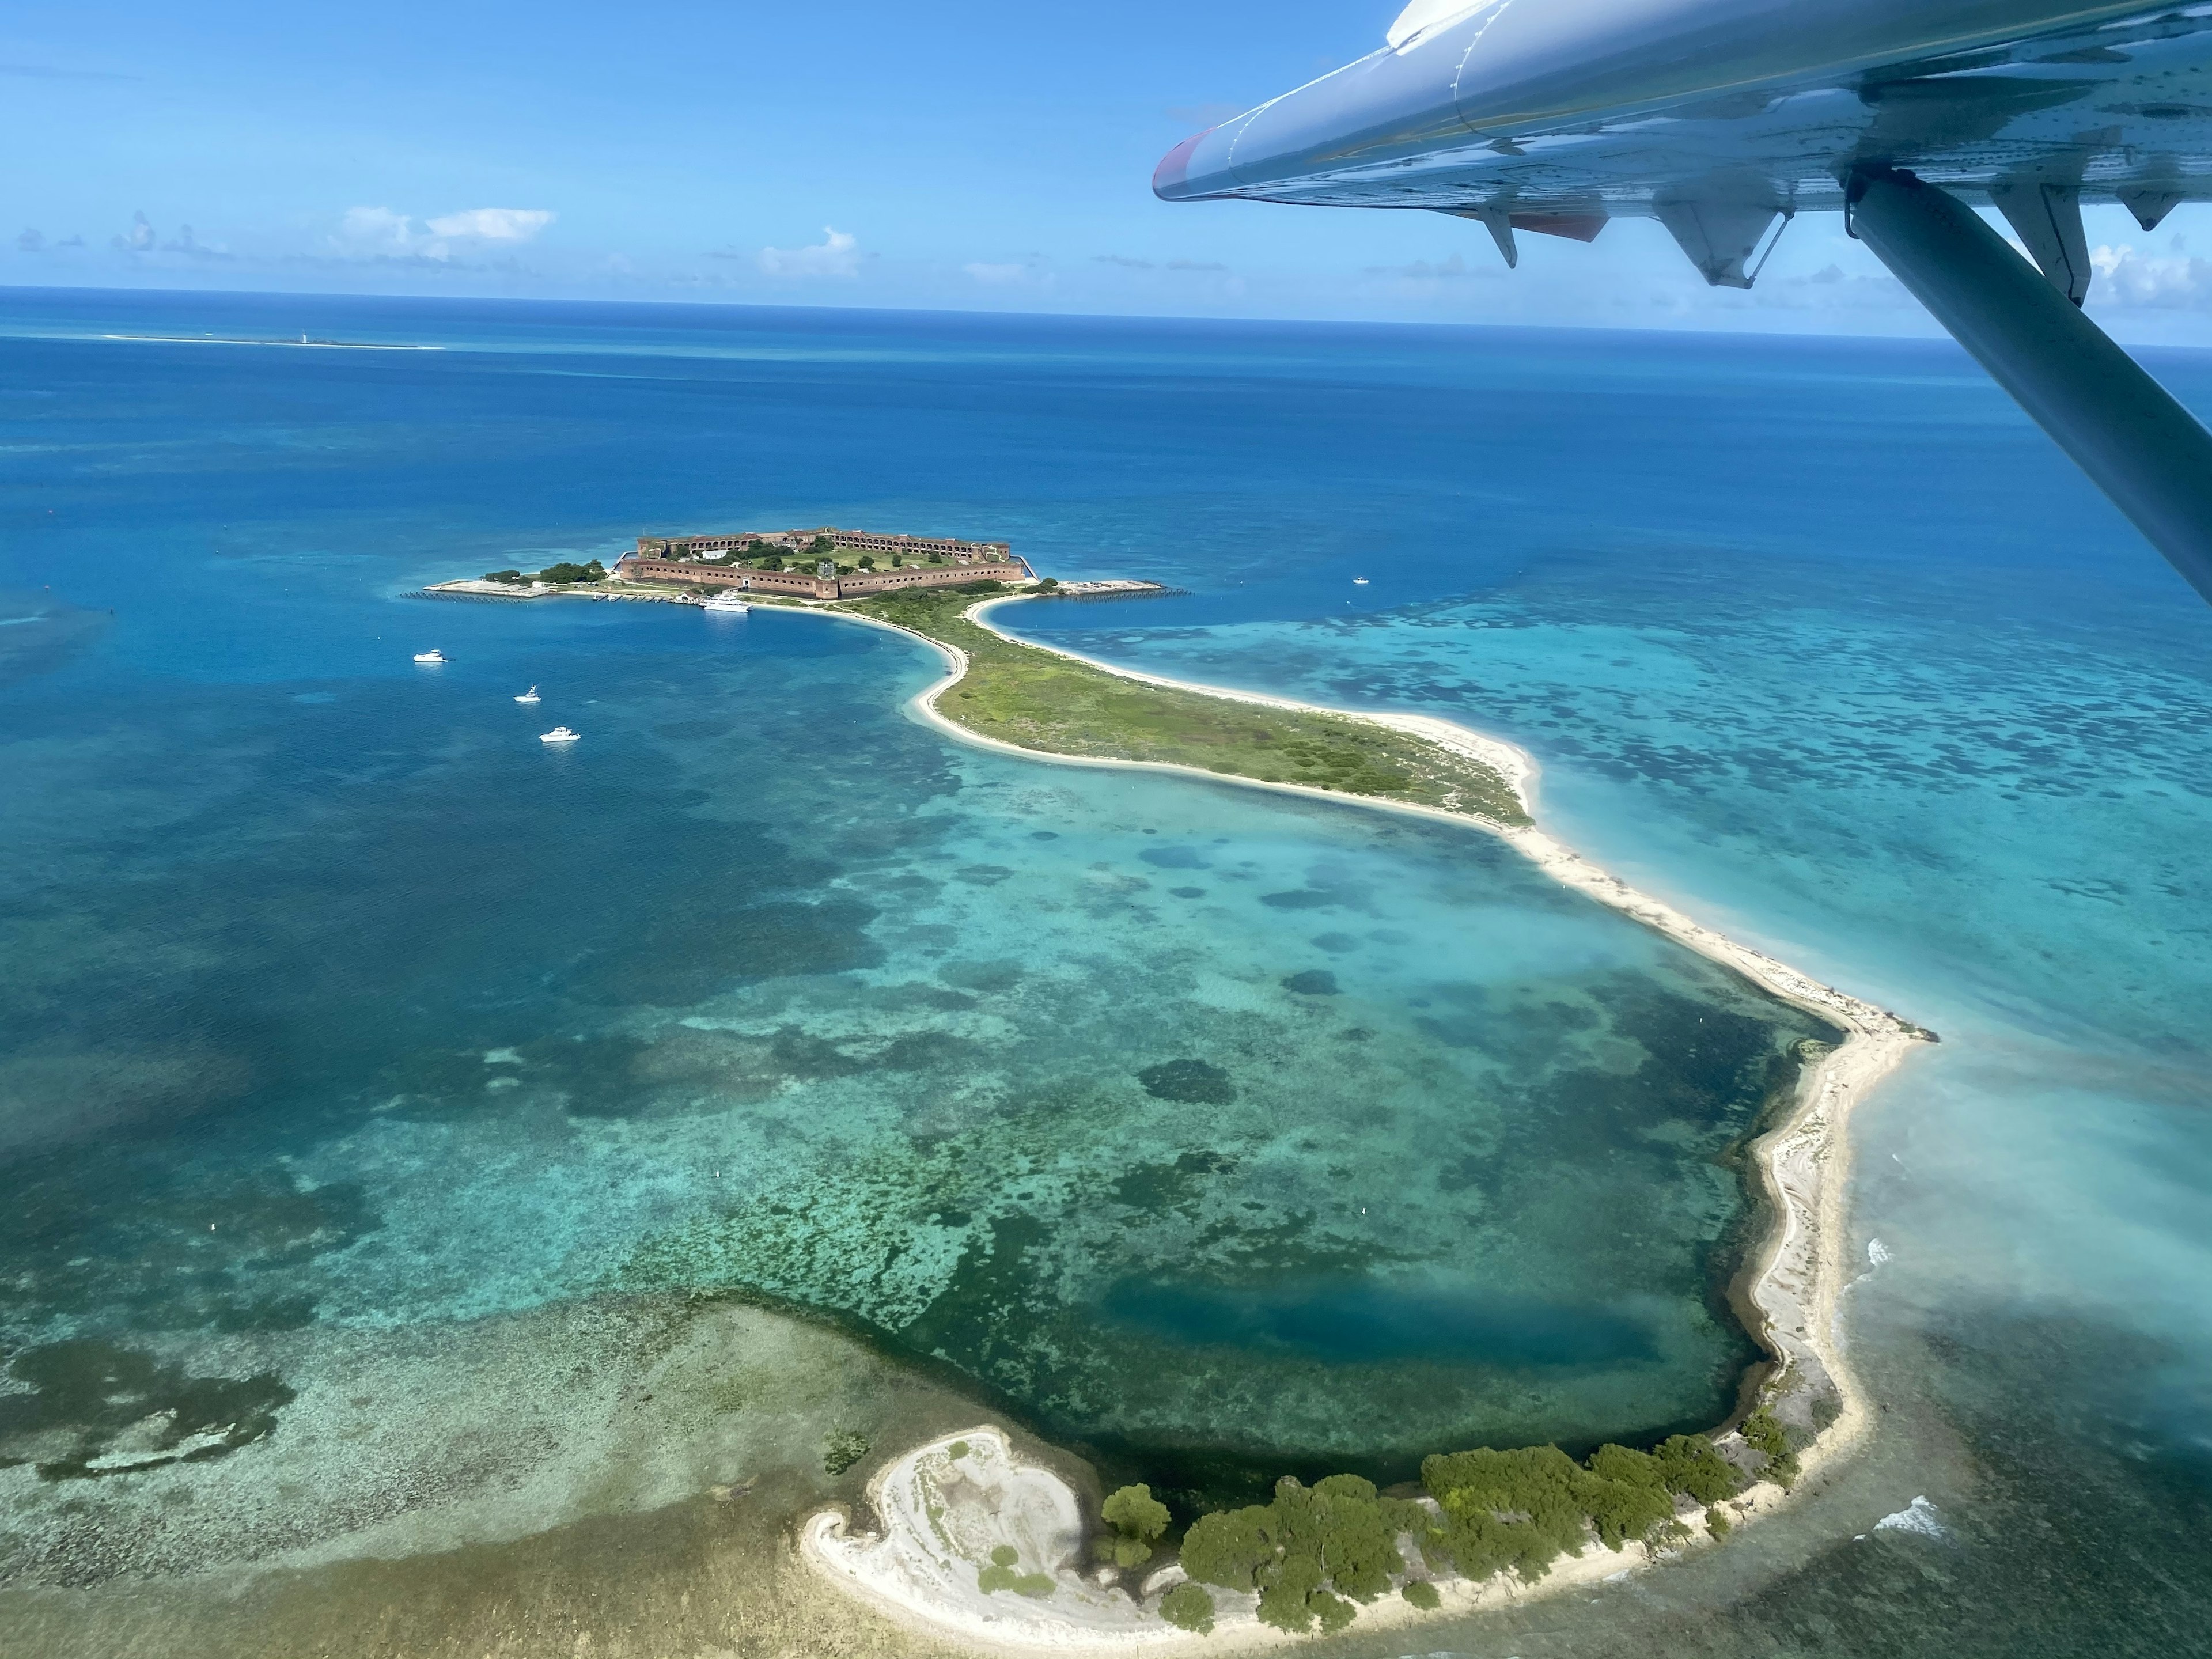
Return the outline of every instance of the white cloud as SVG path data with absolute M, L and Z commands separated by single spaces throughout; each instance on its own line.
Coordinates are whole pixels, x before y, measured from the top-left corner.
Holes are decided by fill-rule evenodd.
M 44 234 L 33 228 L 27 228 L 21 232 L 17 240 L 17 248 L 23 252 L 36 252 L 41 251 L 45 246 Z
M 1021 283 L 1028 275 L 1028 267 L 1020 264 L 996 264 L 971 261 L 962 267 L 963 270 L 978 283 L 991 286 L 1001 286 Z
M 763 248 L 757 256 L 758 267 L 769 276 L 807 277 L 820 276 L 848 278 L 856 276 L 860 258 L 855 235 L 823 227 L 824 242 L 799 249 Z
M 415 242 L 411 216 L 398 214 L 387 208 L 361 206 L 349 209 L 343 218 L 338 240 L 349 244 L 394 252 L 409 250 Z
M 356 206 L 347 210 L 331 245 L 340 253 L 351 258 L 394 259 L 445 264 L 453 260 L 453 243 L 514 243 L 530 240 L 556 217 L 549 210 L 488 208 L 462 210 L 430 218 L 418 229 L 413 217 L 381 206 Z
M 2212 262 L 2181 252 L 2181 238 L 2175 237 L 2175 252 L 2165 256 L 2141 253 L 2130 244 L 2100 245 L 2091 252 L 2091 261 L 2100 280 L 2091 297 L 2101 304 L 2174 309 L 2203 309 L 2212 306 Z
M 486 207 L 459 211 L 428 219 L 426 228 L 433 235 L 444 238 L 517 242 L 532 239 L 555 219 L 556 215 L 550 210 Z
M 127 235 L 118 234 L 112 239 L 112 244 L 117 249 L 128 252 L 143 252 L 152 250 L 155 245 L 156 234 L 145 213 L 140 210 L 134 214 L 133 225 Z
M 229 261 L 234 257 L 223 246 L 203 245 L 197 240 L 191 225 L 180 224 L 176 236 L 162 245 L 162 252 L 181 254 L 202 261 Z

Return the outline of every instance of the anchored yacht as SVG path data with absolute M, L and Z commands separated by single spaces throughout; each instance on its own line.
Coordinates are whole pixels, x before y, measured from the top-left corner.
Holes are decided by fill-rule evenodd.
M 701 604 L 704 611 L 720 612 L 747 613 L 750 608 L 747 601 L 733 593 L 723 592 L 704 599 Z
M 553 731 L 541 735 L 541 742 L 550 744 L 564 744 L 578 741 L 580 734 L 563 726 L 557 726 Z
M 532 684 L 526 693 L 517 696 L 514 699 L 519 704 L 535 705 L 541 702 L 536 685 Z
M 441 651 L 434 648 L 427 652 L 415 654 L 413 659 L 414 663 L 423 665 L 442 665 L 447 661 Z

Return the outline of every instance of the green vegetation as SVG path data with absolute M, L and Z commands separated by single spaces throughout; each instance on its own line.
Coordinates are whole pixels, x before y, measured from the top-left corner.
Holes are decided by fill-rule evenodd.
M 1222 774 L 1477 813 L 1498 822 L 1518 824 L 1529 822 L 1511 790 L 1494 770 L 1411 735 L 1343 715 L 1264 708 L 1198 692 L 1143 684 L 1040 648 L 1008 641 L 962 615 L 978 595 L 1002 590 L 1002 584 L 985 580 L 931 589 L 910 589 L 849 602 L 847 607 L 897 624 L 967 653 L 969 672 L 937 705 L 947 718 L 982 735 L 1044 752 L 1173 763 Z
M 1328 1476 L 1310 1489 L 1290 1477 L 1279 1481 L 1273 1503 L 1201 1516 L 1188 1531 L 1181 1552 L 1184 1571 L 1195 1582 L 1259 1594 L 1258 1616 L 1263 1623 L 1291 1632 L 1307 1632 L 1318 1619 L 1324 1631 L 1341 1628 L 1353 1614 L 1346 1596 L 1364 1603 L 1376 1599 L 1406 1568 L 1395 1542 L 1400 1533 L 1428 1531 L 1432 1518 L 1413 1500 L 1381 1498 L 1371 1483 L 1356 1475 Z
M 1652 1453 L 1607 1444 L 1581 1464 L 1553 1446 L 1434 1455 L 1423 1462 L 1422 1483 L 1436 1506 L 1381 1494 L 1364 1478 L 1331 1475 L 1309 1488 L 1286 1477 L 1270 1504 L 1201 1516 L 1182 1540 L 1181 1562 L 1192 1582 L 1258 1594 L 1261 1620 L 1288 1632 L 1340 1629 L 1352 1616 L 1352 1602 L 1371 1602 L 1407 1570 L 1397 1540 L 1409 1534 L 1431 1571 L 1450 1570 L 1477 1582 L 1505 1570 L 1532 1583 L 1562 1554 L 1579 1554 L 1591 1534 L 1616 1552 L 1632 1540 L 1674 1541 L 1687 1534 L 1674 1516 L 1678 1498 L 1710 1504 L 1735 1493 L 1740 1477 L 1705 1437 L 1674 1436 Z M 1413 1579 L 1400 1592 L 1415 1607 L 1434 1609 L 1440 1602 L 1433 1585 Z
M 526 585 L 531 579 L 523 575 L 517 568 L 485 573 L 482 580 L 509 585 Z
M 1705 1519 L 1710 1534 L 1717 1541 L 1726 1537 L 1734 1525 L 1725 1512 L 1716 1505 L 1706 1510 Z
M 842 1475 L 866 1457 L 871 1449 L 871 1443 L 866 1435 L 852 1431 L 839 1431 L 831 1434 L 826 1441 L 823 1462 L 824 1472 L 833 1477 Z
M 1170 1589 L 1164 1597 L 1159 1610 L 1164 1620 L 1182 1629 L 1199 1634 L 1210 1633 L 1214 1626 L 1216 1605 L 1211 1594 L 1198 1583 L 1187 1581 Z
M 948 1456 L 951 1459 L 957 1460 L 967 1455 L 970 1449 L 969 1443 L 964 1440 L 956 1440 L 947 1449 Z
M 1148 1486 L 1139 1484 L 1122 1487 L 1108 1497 L 1102 1506 L 1102 1516 L 1115 1535 L 1100 1540 L 1100 1554 L 1126 1570 L 1139 1567 L 1152 1557 L 1155 1545 L 1170 1525 L 1170 1515 L 1166 1506 L 1152 1498 Z
M 1608 1443 L 1580 1466 L 1554 1446 L 1431 1456 L 1423 1462 L 1422 1482 L 1443 1510 L 1443 1519 L 1420 1540 L 1424 1556 L 1476 1580 L 1510 1568 L 1528 1582 L 1540 1577 L 1558 1555 L 1580 1553 L 1589 1528 L 1615 1552 L 1673 1523 L 1677 1495 L 1708 1504 L 1732 1493 L 1739 1483 L 1735 1473 L 1705 1437 L 1676 1436 L 1652 1454 Z
M 1763 1473 L 1786 1489 L 1792 1486 L 1799 1472 L 1798 1461 L 1788 1441 L 1785 1430 L 1764 1404 L 1752 1412 L 1738 1429 L 1744 1444 L 1762 1454 L 1766 1460 Z
M 556 562 L 538 572 L 538 580 L 553 585 L 603 580 L 606 573 L 600 561 L 594 559 L 585 564 L 578 564 L 569 562 Z
M 1409 1604 L 1423 1611 L 1435 1611 L 1441 1606 L 1440 1594 L 1430 1581 L 1415 1579 L 1407 1581 L 1401 1589 L 1401 1595 Z
M 979 1570 L 978 1586 L 986 1595 L 1007 1590 L 1034 1598 L 1048 1597 L 1054 1592 L 1054 1580 L 1043 1572 L 1024 1574 L 1018 1571 L 1018 1552 L 1012 1545 L 1000 1545 L 992 1551 L 992 1564 Z

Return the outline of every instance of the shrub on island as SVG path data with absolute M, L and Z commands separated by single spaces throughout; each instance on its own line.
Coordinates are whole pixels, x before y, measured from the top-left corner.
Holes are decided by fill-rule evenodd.
M 599 580 L 604 579 L 606 571 L 599 560 L 593 559 L 587 564 L 578 564 L 572 562 L 560 562 L 542 569 L 538 579 L 550 584 L 562 584 Z
M 1198 1634 L 1209 1634 L 1214 1627 L 1216 1607 L 1212 1594 L 1197 1583 L 1187 1581 L 1170 1589 L 1163 1598 L 1159 1611 L 1164 1619 L 1182 1629 Z
M 517 568 L 484 573 L 483 580 L 509 585 L 527 585 L 532 579 L 525 576 Z
M 1401 1595 L 1407 1603 L 1422 1611 L 1437 1611 L 1441 1604 L 1441 1597 L 1434 1584 L 1427 1580 L 1413 1579 L 1407 1582 L 1401 1589 Z
M 1739 1435 L 1746 1445 L 1765 1456 L 1764 1474 L 1786 1489 L 1792 1486 L 1799 1472 L 1798 1461 L 1790 1445 L 1784 1428 L 1764 1404 L 1750 1413 L 1738 1429 Z
M 1051 1576 L 1042 1572 L 1024 1574 L 1018 1571 L 1018 1550 L 1012 1545 L 1000 1545 L 993 1549 L 991 1565 L 979 1569 L 978 1587 L 985 1595 L 1008 1589 L 1023 1595 L 1040 1599 L 1051 1595 L 1054 1587 Z
M 1328 1477 L 1309 1488 L 1290 1477 L 1278 1483 L 1273 1503 L 1203 1516 L 1188 1530 L 1180 1552 L 1184 1571 L 1195 1583 L 1258 1594 L 1261 1621 L 1288 1632 L 1339 1629 L 1353 1616 L 1350 1601 L 1371 1602 L 1407 1570 L 1397 1540 L 1410 1534 L 1430 1571 L 1451 1570 L 1474 1582 L 1509 1570 L 1528 1583 L 1540 1578 L 1561 1554 L 1579 1554 L 1591 1535 L 1616 1552 L 1631 1541 L 1678 1536 L 1677 1498 L 1710 1505 L 1737 1491 L 1740 1477 L 1705 1437 L 1674 1436 L 1653 1453 L 1607 1444 L 1581 1464 L 1554 1446 L 1431 1455 L 1422 1463 L 1421 1482 L 1436 1505 L 1380 1495 L 1371 1482 L 1347 1474 Z M 1434 1586 L 1411 1580 L 1401 1593 L 1417 1607 L 1439 1605 Z
M 1373 1601 L 1406 1567 L 1395 1541 L 1402 1532 L 1419 1533 L 1431 1524 L 1428 1512 L 1413 1500 L 1379 1497 L 1372 1483 L 1352 1474 L 1328 1477 L 1310 1488 L 1289 1476 L 1278 1483 L 1273 1503 L 1201 1516 L 1187 1533 L 1181 1550 L 1184 1571 L 1194 1582 L 1259 1594 L 1258 1616 L 1262 1622 L 1292 1633 L 1308 1632 L 1318 1620 L 1325 1632 L 1341 1628 L 1353 1615 L 1350 1601 Z
M 1443 1510 L 1443 1521 L 1421 1539 L 1424 1557 L 1478 1580 L 1509 1568 L 1528 1582 L 1541 1577 L 1559 1555 L 1580 1553 L 1589 1528 L 1614 1552 L 1673 1523 L 1677 1495 L 1709 1504 L 1735 1491 L 1738 1479 L 1705 1437 L 1676 1436 L 1653 1454 L 1611 1444 L 1601 1448 L 1583 1465 L 1552 1446 L 1504 1451 L 1485 1449 L 1427 1458 L 1422 1467 L 1422 1482 Z
M 1125 1570 L 1139 1567 L 1150 1559 L 1158 1540 L 1166 1531 L 1171 1519 L 1167 1507 L 1152 1497 L 1148 1486 L 1141 1483 L 1120 1488 L 1104 1500 L 1101 1515 L 1114 1535 L 1098 1540 L 1100 1554 Z

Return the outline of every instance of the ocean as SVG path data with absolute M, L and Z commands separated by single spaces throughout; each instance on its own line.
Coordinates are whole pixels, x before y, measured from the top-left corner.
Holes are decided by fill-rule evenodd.
M 0 878 L 0 1591 L 55 1650 L 112 1651 L 153 1608 L 221 1651 L 317 1628 L 300 1607 L 416 1607 L 408 1645 L 462 1641 L 529 1552 L 579 1534 L 672 1572 L 749 1501 L 765 1527 L 835 1492 L 835 1448 L 996 1416 L 1194 1508 L 1340 1467 L 1391 1479 L 1461 1443 L 1638 1442 L 1719 1420 L 1753 1355 L 1726 1297 L 1753 1213 L 1740 1149 L 1818 1024 L 1546 881 L 1475 833 L 1199 781 L 1058 768 L 952 746 L 900 712 L 939 669 L 908 641 L 812 617 L 422 599 L 426 581 L 617 552 L 641 532 L 828 523 L 1002 538 L 1053 574 L 1154 578 L 1186 597 L 1021 607 L 1012 627 L 1128 665 L 1344 705 L 1449 714 L 1534 752 L 1547 829 L 1689 914 L 1942 1034 L 1856 1114 L 1847 1346 L 1881 1409 L 1874 1446 L 1821 1492 L 1717 1551 L 1598 1595 L 1425 1633 L 1453 1653 L 2205 1651 L 2212 1152 L 2198 1020 L 2212 981 L 2212 890 L 2195 856 L 2212 783 L 2212 617 L 1964 357 L 1943 343 L 21 290 L 0 297 L 0 820 L 15 855 Z M 2174 353 L 2154 365 L 2196 407 L 2212 410 L 2212 357 Z M 192 1598 L 249 1565 L 262 1601 Z

